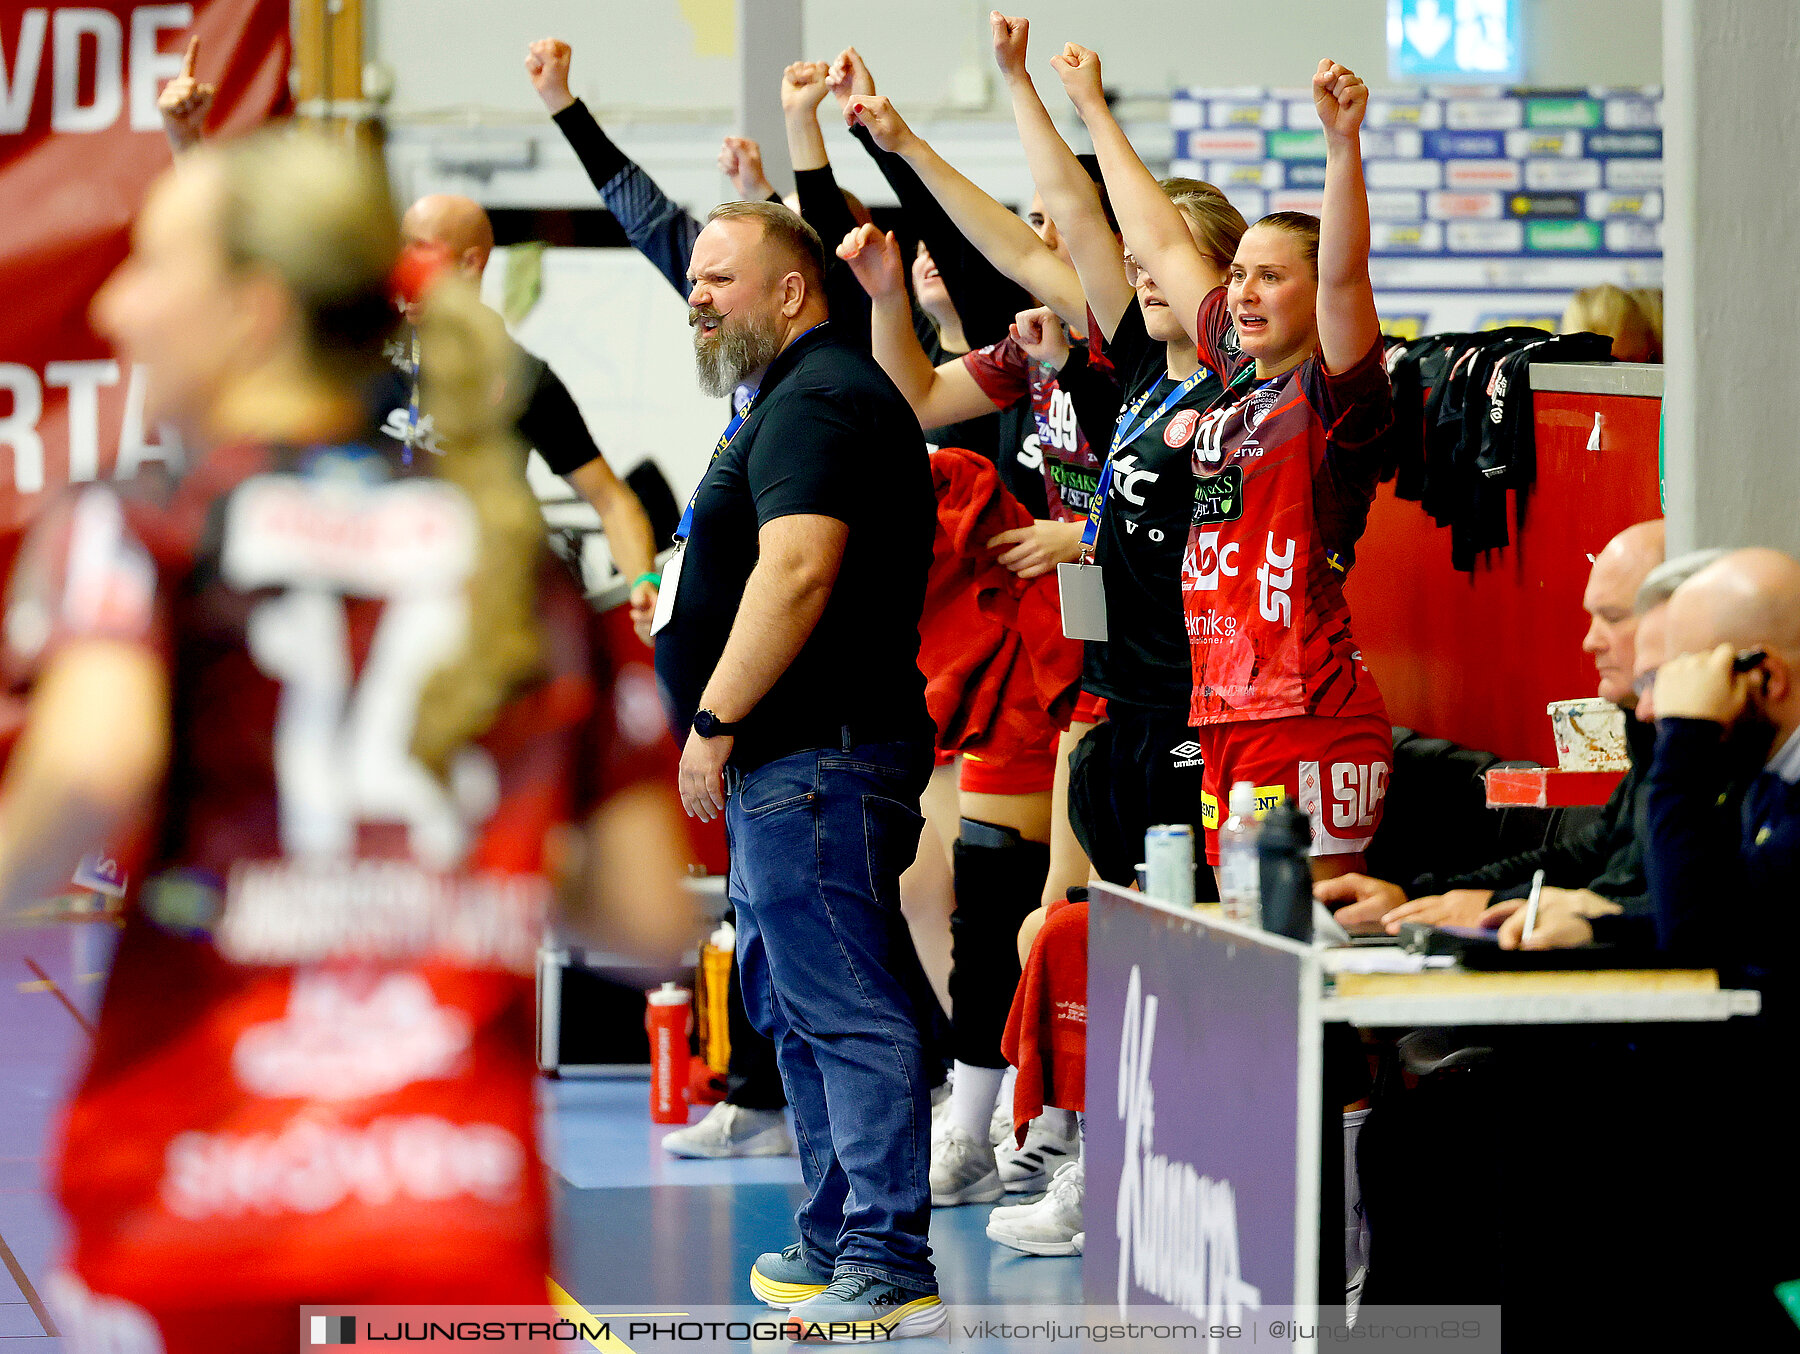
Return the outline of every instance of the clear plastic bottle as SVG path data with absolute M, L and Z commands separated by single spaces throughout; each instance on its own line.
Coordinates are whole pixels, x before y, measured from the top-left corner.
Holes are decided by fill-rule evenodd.
M 1261 827 L 1255 813 L 1255 788 L 1251 781 L 1239 781 L 1232 786 L 1228 802 L 1229 816 L 1219 830 L 1220 890 L 1224 918 L 1259 928 L 1262 924 L 1260 900 L 1258 841 Z

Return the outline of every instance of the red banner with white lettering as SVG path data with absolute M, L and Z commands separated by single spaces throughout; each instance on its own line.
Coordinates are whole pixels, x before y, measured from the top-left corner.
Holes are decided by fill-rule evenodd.
M 201 37 L 196 77 L 219 88 L 205 129 L 208 138 L 235 136 L 288 109 L 289 21 L 287 0 L 199 0 L 176 4 L 137 4 L 114 0 L 80 6 L 30 5 L 0 0 L 0 296 L 6 297 L 6 322 L 0 326 L 0 529 L 33 515 L 54 491 L 67 483 L 128 477 L 147 461 L 178 462 L 182 451 L 172 434 L 145 424 L 145 372 L 123 370 L 87 322 L 90 299 L 127 251 L 130 224 L 149 186 L 172 163 L 156 102 L 163 84 L 179 73 L 190 36 Z

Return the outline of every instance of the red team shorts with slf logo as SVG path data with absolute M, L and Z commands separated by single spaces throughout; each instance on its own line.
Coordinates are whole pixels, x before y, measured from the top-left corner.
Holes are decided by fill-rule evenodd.
M 1381 821 L 1392 764 L 1392 731 L 1385 711 L 1350 717 L 1300 716 L 1268 720 L 1229 722 L 1202 727 L 1196 734 L 1203 755 L 1202 800 L 1207 858 L 1215 866 L 1219 863 L 1217 830 L 1228 814 L 1230 785 L 1245 780 L 1256 786 L 1258 815 L 1282 802 L 1292 802 L 1311 816 L 1313 856 L 1357 854 L 1366 850 Z

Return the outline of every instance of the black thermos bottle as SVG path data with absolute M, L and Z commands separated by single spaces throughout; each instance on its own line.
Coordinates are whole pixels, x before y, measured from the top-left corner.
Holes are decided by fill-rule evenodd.
M 1310 863 L 1311 828 L 1308 814 L 1285 801 L 1269 811 L 1263 819 L 1258 844 L 1261 906 L 1263 929 L 1309 944 L 1313 935 L 1313 884 Z

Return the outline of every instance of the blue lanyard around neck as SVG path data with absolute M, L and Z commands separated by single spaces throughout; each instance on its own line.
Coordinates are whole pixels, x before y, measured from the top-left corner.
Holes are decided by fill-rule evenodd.
M 1138 419 L 1162 384 L 1163 377 L 1140 395 L 1120 418 L 1113 437 L 1106 463 L 1101 472 L 1082 533 L 1081 549 L 1084 556 L 1092 555 L 1114 471 L 1115 457 L 1183 400 L 1210 372 L 1202 366 L 1187 378 L 1176 384 L 1151 415 Z
M 763 386 L 750 395 L 740 410 L 734 414 L 715 446 L 706 470 L 702 474 L 687 502 L 675 535 L 675 544 L 679 547 L 684 546 L 692 531 L 695 506 L 708 474 L 735 437 L 753 410 L 767 382 L 765 377 Z M 825 325 L 824 320 L 796 337 L 788 346 L 789 349 Z
M 759 391 L 750 396 L 743 406 L 731 419 L 720 437 L 710 458 L 707 469 L 701 476 L 688 500 L 676 532 L 675 541 L 677 547 L 683 546 L 691 534 L 696 503 L 707 476 L 713 466 L 728 447 L 754 408 L 760 395 Z

